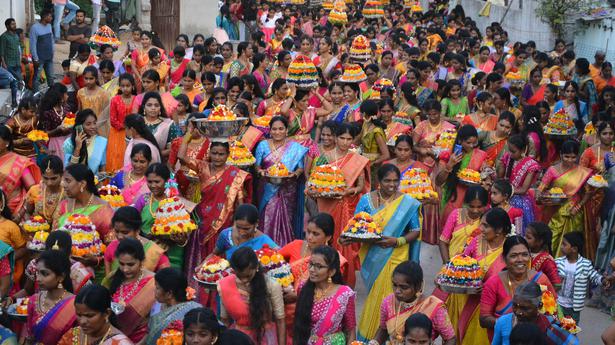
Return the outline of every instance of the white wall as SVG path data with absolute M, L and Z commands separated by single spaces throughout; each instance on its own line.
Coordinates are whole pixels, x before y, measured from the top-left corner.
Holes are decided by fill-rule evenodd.
M 4 21 L 8 18 L 15 18 L 18 27 L 26 29 L 26 15 L 25 10 L 26 0 L 0 0 L 0 32 L 5 32 Z
M 537 4 L 537 0 L 513 0 L 512 5 L 502 23 L 502 27 L 508 32 L 510 42 L 517 42 L 515 41 L 526 42 L 530 40 L 535 41 L 539 50 L 549 50 L 553 49 L 554 37 L 548 24 L 544 23 L 536 16 L 535 11 Z M 467 16 L 471 16 L 476 22 L 480 30 L 484 35 L 484 29 L 493 22 L 500 22 L 506 10 L 506 7 L 491 5 L 491 12 L 489 17 L 479 17 L 478 14 L 486 2 L 478 0 L 461 0 L 461 3 Z M 522 8 L 519 7 L 522 3 Z
M 602 50 L 607 53 L 606 61 L 615 61 L 615 33 L 612 28 L 614 27 L 615 19 L 611 18 L 586 23 L 582 23 L 577 26 L 574 42 L 575 42 L 575 51 L 578 57 L 582 57 L 586 58 L 593 63 L 595 51 Z
M 211 36 L 216 26 L 216 22 L 215 21 L 218 14 L 218 0 L 180 0 L 180 32 L 188 35 L 191 41 L 195 33 L 200 33 L 207 37 Z

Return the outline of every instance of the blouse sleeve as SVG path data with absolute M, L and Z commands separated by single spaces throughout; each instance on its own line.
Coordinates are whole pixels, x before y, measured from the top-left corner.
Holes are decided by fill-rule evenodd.
M 484 284 L 483 293 L 482 291 L 480 302 L 480 316 L 495 316 L 495 312 L 497 300 L 497 294 L 498 282 L 500 279 L 499 275 L 494 275 Z
M 352 295 L 349 298 L 345 313 L 342 321 L 342 325 L 344 330 L 351 330 L 355 328 L 356 326 L 355 302 L 355 295 L 354 291 L 351 291 Z
M 388 313 L 388 308 L 387 306 L 390 302 L 389 298 L 387 297 L 382 300 L 380 308 L 380 320 L 379 327 L 382 329 L 387 329 L 386 324 Z
M 435 331 L 440 334 L 443 340 L 455 339 L 455 331 L 450 320 L 446 307 L 442 306 L 442 307 L 438 308 L 434 315 L 432 319 L 434 326 Z
M 443 228 L 441 235 L 439 239 L 443 242 L 445 243 L 449 243 L 452 238 L 453 229 L 454 229 L 456 223 L 457 223 L 459 215 L 459 209 L 457 209 L 452 212 L 449 215 Z
M 538 189 L 542 191 L 550 186 L 555 179 L 556 177 L 556 172 L 554 168 L 553 167 L 549 167 L 545 173 Z
M 549 258 L 541 265 L 541 270 L 548 278 L 552 285 L 561 285 L 561 279 L 558 273 L 557 267 L 553 259 Z
M 270 295 L 274 319 L 277 320 L 285 319 L 284 303 L 283 299 L 283 295 L 281 286 L 277 283 L 270 279 L 267 282 Z

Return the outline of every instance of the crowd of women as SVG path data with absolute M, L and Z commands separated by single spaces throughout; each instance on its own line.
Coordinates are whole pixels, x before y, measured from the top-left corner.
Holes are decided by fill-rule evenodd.
M 576 344 L 579 340 L 559 325 L 558 317 L 571 317 L 582 326 L 580 312 L 589 304 L 610 313 L 614 310 L 615 194 L 615 78 L 602 53 L 591 63 L 558 40 L 553 51 L 540 52 L 533 41 L 512 43 L 498 22 L 481 31 L 461 7 L 447 8 L 444 1 L 434 1 L 426 11 L 411 11 L 400 4 L 386 5 L 384 18 L 368 21 L 353 4 L 347 4 L 349 23 L 343 26 L 328 24 L 326 10 L 301 6 L 296 8 L 256 2 L 258 25 L 249 42 L 219 44 L 213 37 L 179 35 L 174 49 L 166 51 L 154 33 L 134 29 L 126 59 L 115 62 L 112 46 L 100 46 L 97 58 L 87 45 L 80 46 L 76 58 L 63 64 L 67 78 L 51 87 L 40 100 L 22 98 L 15 115 L 0 130 L 0 297 L 6 307 L 28 296 L 26 323 L 13 320 L 0 329 L 1 340 L 40 344 L 158 344 L 176 334 L 187 344 L 349 344 L 356 340 L 371 344 L 429 344 L 439 336 L 444 344 Z M 481 294 L 448 293 L 439 287 L 427 292 L 419 260 L 421 246 L 438 246 L 444 264 L 460 254 L 476 259 L 484 272 Z M 206 137 L 196 124 L 220 104 L 250 121 L 237 138 L 254 154 L 255 165 L 241 168 L 228 164 L 230 143 Z M 199 229 L 187 235 L 157 236 L 152 231 L 160 202 L 167 197 L 169 188 L 176 188 Z M 75 214 L 88 215 L 107 248 L 102 256 L 71 257 L 71 235 L 59 230 Z M 341 198 L 326 198 L 305 188 L 313 168 L 329 163 L 343 171 L 346 187 Z M 284 288 L 267 276 L 255 252 L 267 246 L 279 252 L 290 265 L 295 283 Z M 348 221 L 358 212 L 368 212 L 383 231 L 381 240 L 365 243 L 340 236 Z M 212 291 L 192 278 L 199 265 L 214 254 L 227 259 L 235 273 L 220 280 Z M 304 54 L 317 65 L 319 85 L 311 90 L 299 89 L 286 81 L 292 59 Z M 410 169 L 423 169 L 439 198 L 417 200 L 399 189 Z M 52 228 L 42 253 L 26 250 L 27 236 L 19 224 L 40 215 Z M 366 79 L 357 83 L 349 74 L 351 42 L 357 35 L 366 35 L 373 56 L 359 65 Z M 560 109 L 574 122 L 578 135 L 547 136 L 542 129 Z M 99 196 L 98 188 L 106 183 L 118 186 L 127 206 L 114 209 Z M 282 162 L 292 176 L 282 186 L 265 177 L 267 169 Z M 458 176 L 466 168 L 480 172 L 480 181 L 468 186 Z M 555 297 L 558 313 L 544 314 L 543 290 Z M 32 142 L 27 135 L 36 128 L 49 135 L 48 143 Z M 563 191 L 562 204 L 544 197 L 553 187 Z M 355 286 L 364 286 L 367 294 L 357 311 Z M 587 184 L 597 174 L 609 181 L 605 189 Z M 614 344 L 614 325 L 603 333 L 604 344 Z M 447 148 L 442 144 L 448 134 L 454 142 Z

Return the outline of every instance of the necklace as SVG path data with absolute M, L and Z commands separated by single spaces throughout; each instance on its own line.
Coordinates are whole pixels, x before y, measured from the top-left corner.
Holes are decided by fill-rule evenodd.
M 136 178 L 134 177 L 132 169 L 128 174 L 124 175 L 126 176 L 127 183 L 128 181 L 127 185 L 131 185 L 133 184 L 142 178 L 143 177 Z
M 57 299 L 54 301 L 49 300 L 52 302 L 50 306 L 46 308 L 45 307 L 45 302 L 48 298 L 48 291 L 46 290 L 40 294 L 37 303 L 37 310 L 39 314 L 43 315 L 47 314 L 47 312 L 63 299 L 66 293 L 66 290 L 63 291 L 61 296 Z
M 148 120 L 148 118 L 146 117 L 144 117 L 144 121 L 147 126 L 151 126 L 158 125 L 162 120 L 158 117 L 157 119 L 153 121 Z
M 395 338 L 398 342 L 402 342 L 404 338 L 403 334 L 403 330 L 400 331 L 398 322 L 399 320 L 402 308 L 405 310 L 411 308 L 413 308 L 418 302 L 419 298 L 417 298 L 413 301 L 408 303 L 400 301 L 399 301 L 395 298 L 393 304 L 396 300 L 398 304 L 398 305 L 395 316 L 395 328 L 394 328 L 396 333 Z M 402 320 L 402 322 L 406 322 L 404 321 Z
M 14 116 L 14 119 L 18 127 L 17 130 L 17 134 L 25 135 L 25 134 L 29 132 L 30 131 L 22 132 L 22 128 L 28 128 L 28 126 L 32 128 L 34 128 L 34 121 L 35 117 L 31 118 L 29 123 L 27 123 L 27 120 L 23 123 L 19 120 L 20 116 L 20 114 L 16 114 L 18 115 Z
M 126 306 L 126 300 L 133 296 L 135 294 L 136 290 L 140 284 L 143 277 L 143 271 L 141 270 L 139 275 L 137 279 L 130 290 L 126 291 L 126 284 L 122 284 L 118 290 L 118 294 L 119 304 L 123 306 Z
M 429 128 L 430 128 L 432 132 L 439 132 L 442 126 L 442 121 L 439 121 L 438 125 L 434 126 L 428 121 Z
M 508 271 L 506 272 L 507 276 L 508 284 L 509 291 L 511 296 L 513 296 L 514 292 L 513 288 L 513 284 L 510 277 L 510 272 Z M 527 272 L 524 281 L 527 281 Z
M 335 285 L 333 284 L 329 284 L 329 285 L 327 288 L 323 289 L 316 289 L 315 291 L 315 295 L 314 295 L 316 300 L 320 300 L 328 296 L 330 292 Z
M 91 194 L 89 199 L 86 205 L 83 207 L 81 208 L 86 208 L 90 206 L 91 206 L 94 196 L 94 194 Z M 72 212 L 70 213 L 74 213 L 76 205 L 76 199 L 73 199 Z
M 41 202 L 42 206 L 42 216 L 48 220 L 50 220 L 55 212 L 59 203 L 62 199 L 64 193 L 63 188 L 61 189 L 60 193 L 56 193 L 52 193 L 50 198 L 48 200 L 47 195 L 47 188 L 46 185 L 43 189 L 43 194 Z M 46 209 L 47 205 L 55 205 L 51 211 L 50 215 Z M 55 198 L 58 194 L 59 194 L 59 197 Z
M 108 327 L 108 329 L 101 339 L 99 341 L 95 342 L 92 343 L 94 344 L 103 344 L 109 335 L 112 327 L 110 324 Z M 85 345 L 89 345 L 88 339 L 88 335 L 86 333 L 85 337 L 84 342 Z
M 156 199 L 154 195 L 152 194 L 150 194 L 149 207 L 149 211 L 151 215 L 155 218 L 155 213 L 157 211 L 152 209 L 153 205 L 154 198 L 155 199 Z

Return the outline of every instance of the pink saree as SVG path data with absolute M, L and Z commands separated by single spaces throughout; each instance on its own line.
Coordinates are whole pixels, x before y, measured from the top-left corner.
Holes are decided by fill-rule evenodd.
M 314 302 L 311 315 L 312 333 L 308 341 L 308 345 L 319 345 L 342 344 L 346 344 L 344 331 L 354 329 L 356 325 L 355 312 L 355 292 L 349 287 L 344 285 L 340 285 L 336 293 L 329 297 Z
M 40 295 L 37 293 L 31 297 L 28 306 L 28 315 L 26 323 L 26 331 L 28 335 L 34 339 L 34 343 L 38 344 L 51 345 L 56 345 L 66 331 L 72 328 L 76 323 L 76 315 L 74 305 L 75 296 L 71 295 L 59 302 L 45 314 L 39 314 L 36 305 Z

